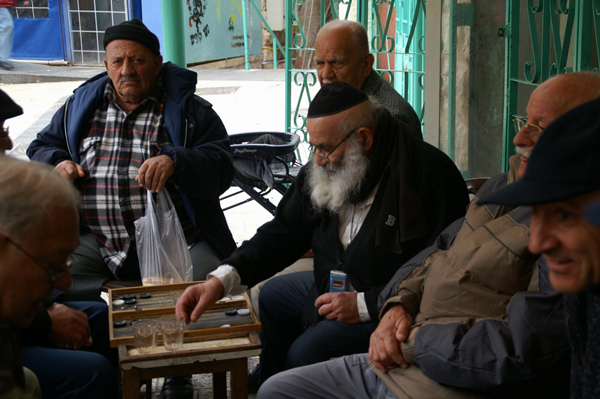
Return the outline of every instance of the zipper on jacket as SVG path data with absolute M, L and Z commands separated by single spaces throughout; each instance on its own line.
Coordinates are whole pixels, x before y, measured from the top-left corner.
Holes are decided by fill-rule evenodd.
M 187 118 L 185 120 L 185 131 L 183 147 L 186 147 L 187 143 L 188 136 L 188 132 L 189 122 Z
M 69 97 L 66 102 L 65 105 L 64 118 L 63 122 L 64 126 L 64 130 L 65 140 L 69 154 L 70 155 L 72 160 L 74 160 L 73 154 L 71 150 L 68 138 L 67 125 L 67 118 L 69 106 L 70 100 L 71 102 L 72 97 Z

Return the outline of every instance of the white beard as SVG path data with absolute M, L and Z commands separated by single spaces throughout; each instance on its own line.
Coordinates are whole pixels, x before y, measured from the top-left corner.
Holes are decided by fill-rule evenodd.
M 310 193 L 310 197 L 313 205 L 318 211 L 326 210 L 337 214 L 350 200 L 355 194 L 359 193 L 361 188 L 365 182 L 367 172 L 370 162 L 357 139 L 347 141 L 347 148 L 341 165 L 336 169 L 332 168 L 329 163 L 322 167 L 318 166 L 313 158 L 307 172 L 307 182 Z

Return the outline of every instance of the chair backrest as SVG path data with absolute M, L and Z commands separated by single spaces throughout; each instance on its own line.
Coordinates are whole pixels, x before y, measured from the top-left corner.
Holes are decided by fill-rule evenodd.
M 289 180 L 293 180 L 289 175 L 289 167 L 295 160 L 295 151 L 299 143 L 299 138 L 297 134 L 278 132 L 255 132 L 230 135 L 231 149 L 236 176 L 242 179 L 248 184 L 264 190 L 268 187 L 273 189 L 276 184 L 283 183 Z
M 469 194 L 475 195 L 477 192 L 489 178 L 487 177 L 480 177 L 476 178 L 470 178 L 465 180 Z
M 293 154 L 300 142 L 300 136 L 294 133 L 276 132 L 252 132 L 250 133 L 240 133 L 230 135 L 230 144 L 233 157 L 254 158 L 261 159 L 267 157 L 272 157 L 277 156 L 282 157 L 288 154 Z

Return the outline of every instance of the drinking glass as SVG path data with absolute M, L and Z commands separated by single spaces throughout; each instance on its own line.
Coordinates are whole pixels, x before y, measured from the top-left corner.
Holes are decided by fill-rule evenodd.
M 170 315 L 168 316 L 164 316 L 159 318 L 160 325 L 163 336 L 163 342 L 165 349 L 172 351 L 181 349 L 183 345 L 183 341 L 185 321 L 184 319 L 179 320 L 176 315 Z
M 150 320 L 140 320 L 136 321 L 131 324 L 135 341 L 136 346 L 140 354 L 145 354 L 152 353 L 156 347 L 156 338 L 159 324 L 158 321 L 149 319 Z

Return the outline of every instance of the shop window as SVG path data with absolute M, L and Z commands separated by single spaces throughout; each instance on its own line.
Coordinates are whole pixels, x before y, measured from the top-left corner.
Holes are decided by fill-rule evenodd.
M 49 19 L 49 13 L 48 0 L 17 0 L 17 6 L 15 10 L 15 17 L 21 19 L 25 18 L 44 19 Z

